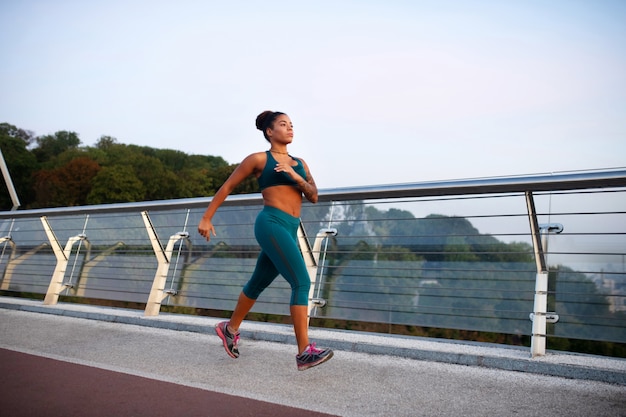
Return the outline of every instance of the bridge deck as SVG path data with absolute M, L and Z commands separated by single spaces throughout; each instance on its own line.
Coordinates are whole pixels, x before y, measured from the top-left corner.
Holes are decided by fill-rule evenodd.
M 457 416 L 520 415 L 621 416 L 626 408 L 626 360 L 594 356 L 551 352 L 541 359 L 529 359 L 529 350 L 493 345 L 312 329 L 311 340 L 336 349 L 335 357 L 325 365 L 300 373 L 295 366 L 295 348 L 289 326 L 246 322 L 239 360 L 233 360 L 224 353 L 219 340 L 211 331 L 215 318 L 163 314 L 155 318 L 145 318 L 137 311 L 65 304 L 47 307 L 36 301 L 3 297 L 0 301 L 0 366 L 3 375 L 0 408 L 18 410 L 10 415 L 51 415 L 52 410 L 60 410 L 57 415 L 215 415 L 300 415 L 383 416 Z

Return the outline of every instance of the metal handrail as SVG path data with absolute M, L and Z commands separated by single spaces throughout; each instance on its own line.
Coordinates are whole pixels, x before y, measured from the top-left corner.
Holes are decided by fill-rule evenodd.
M 321 189 L 319 195 L 319 202 L 396 198 L 446 196 L 555 191 L 610 188 L 626 186 L 626 167 L 605 170 L 541 174 L 521 176 L 496 177 L 397 184 Z M 108 204 L 84 206 L 6 211 L 0 212 L 0 219 L 113 212 L 137 212 L 147 210 L 168 210 L 186 208 L 196 208 L 208 205 L 212 198 L 208 197 L 140 202 Z M 262 203 L 262 198 L 259 193 L 228 196 L 223 206 L 234 206 L 257 205 Z
M 445 196 L 527 192 L 558 191 L 601 188 L 621 187 L 626 185 L 626 169 L 568 173 L 542 174 L 523 176 L 499 177 L 440 181 L 387 185 L 328 189 L 320 193 L 319 201 L 368 199 Z

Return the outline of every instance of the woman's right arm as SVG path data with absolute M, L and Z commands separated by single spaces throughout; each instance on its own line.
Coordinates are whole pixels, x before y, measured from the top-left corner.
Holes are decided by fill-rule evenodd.
M 215 230 L 211 220 L 219 207 L 225 200 L 230 193 L 243 181 L 248 177 L 257 171 L 257 167 L 259 162 L 259 154 L 252 154 L 245 158 L 242 162 L 233 172 L 216 193 L 213 197 L 198 225 L 198 231 L 200 235 L 204 237 L 209 241 L 211 235 L 216 236 Z

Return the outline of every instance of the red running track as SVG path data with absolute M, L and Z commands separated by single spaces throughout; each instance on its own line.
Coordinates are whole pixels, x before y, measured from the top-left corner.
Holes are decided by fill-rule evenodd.
M 327 414 L 219 393 L 172 383 L 36 356 L 0 348 L 0 415 L 7 417 L 132 417 L 227 417 L 247 416 L 262 417 L 280 417 L 284 416 L 315 417 L 332 416 Z

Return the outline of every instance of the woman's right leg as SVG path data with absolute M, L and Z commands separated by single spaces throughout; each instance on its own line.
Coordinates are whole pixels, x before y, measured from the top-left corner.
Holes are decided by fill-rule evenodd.
M 308 305 L 290 305 L 290 313 L 292 318 L 294 331 L 296 340 L 298 347 L 298 354 L 302 354 L 309 345 L 308 328 L 309 323 L 308 312 Z
M 216 327 L 216 333 L 222 339 L 224 347 L 227 352 L 231 357 L 235 358 L 239 357 L 238 343 L 239 339 L 239 328 L 244 319 L 255 303 L 260 294 L 275 278 L 278 274 L 270 259 L 266 256 L 264 252 L 261 252 L 252 276 L 239 295 L 238 300 L 230 320 L 218 323 Z
M 262 251 L 259 256 L 256 263 L 255 269 L 251 277 L 244 287 L 240 294 L 229 323 L 229 330 L 237 332 L 241 324 L 255 303 L 260 294 L 268 287 L 279 274 L 269 257 Z
M 242 290 L 239 296 L 238 301 L 231 317 L 228 327 L 230 332 L 236 333 L 248 313 L 253 306 L 257 300 L 247 297 Z

